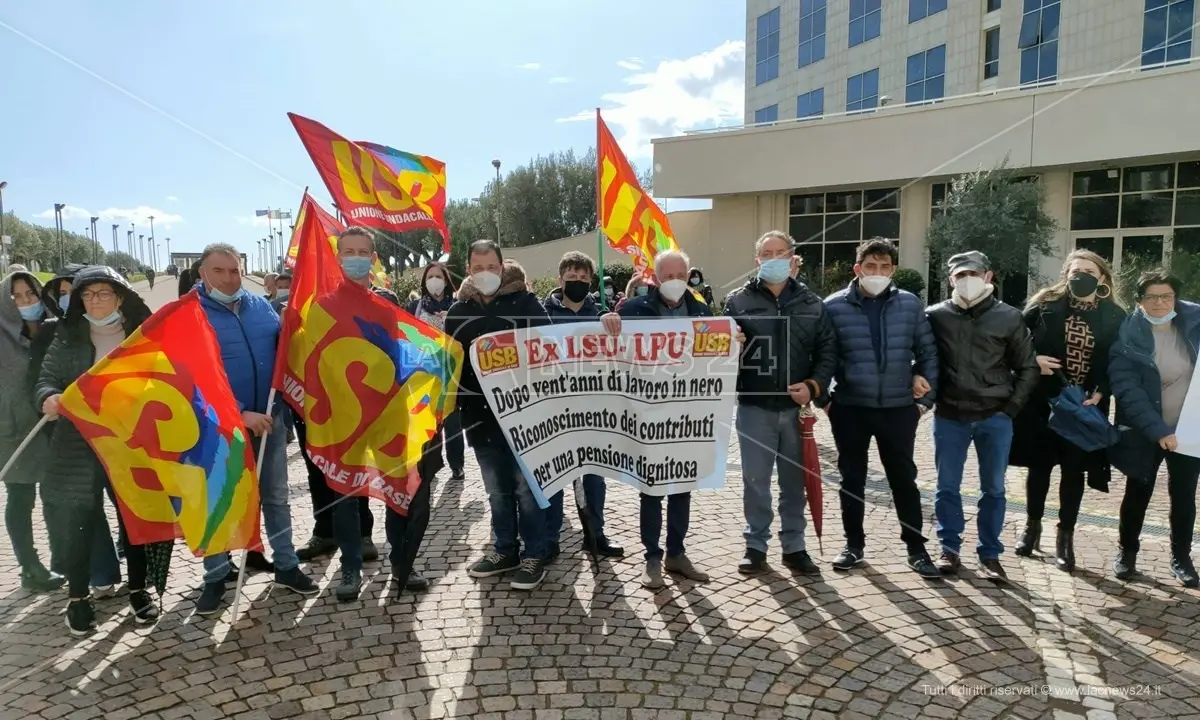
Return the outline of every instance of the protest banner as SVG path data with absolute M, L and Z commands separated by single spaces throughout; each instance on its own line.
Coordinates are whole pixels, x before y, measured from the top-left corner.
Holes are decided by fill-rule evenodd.
M 733 321 L 727 318 L 679 319 L 625 321 L 621 336 L 608 335 L 598 322 L 547 326 L 532 329 L 494 333 L 477 339 L 470 351 L 480 385 L 541 507 L 583 473 L 618 479 L 647 494 L 658 496 L 722 487 L 734 405 L 738 358 Z
M 1175 434 L 1178 444 L 1176 452 L 1190 456 L 1200 458 L 1200 373 L 1194 370 L 1177 425 Z

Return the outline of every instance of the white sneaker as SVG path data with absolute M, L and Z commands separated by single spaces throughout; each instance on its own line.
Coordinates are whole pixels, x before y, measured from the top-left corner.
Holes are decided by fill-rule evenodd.
M 123 587 L 124 583 L 119 583 L 114 585 L 92 586 L 92 592 L 93 598 L 99 599 L 113 597 L 119 594 Z

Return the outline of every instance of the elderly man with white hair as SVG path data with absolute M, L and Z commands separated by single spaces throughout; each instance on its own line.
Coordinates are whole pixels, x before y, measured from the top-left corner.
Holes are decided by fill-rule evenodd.
M 700 582 L 708 582 L 709 575 L 695 567 L 685 554 L 684 543 L 690 517 L 690 492 L 667 496 L 667 543 L 665 565 L 660 541 L 663 519 L 663 497 L 642 494 L 640 502 L 640 533 L 645 552 L 646 567 L 641 579 L 644 588 L 657 589 L 664 586 L 663 570 Z M 690 261 L 682 251 L 670 250 L 658 254 L 655 258 L 654 282 L 646 294 L 626 299 L 619 312 L 605 314 L 602 319 L 605 329 L 612 334 L 621 334 L 621 319 L 712 317 L 711 307 L 688 290 Z
M 263 281 L 263 285 L 266 292 L 264 296 L 269 303 L 276 299 L 277 287 L 277 282 L 279 274 L 275 272 L 269 272 L 264 275 Z

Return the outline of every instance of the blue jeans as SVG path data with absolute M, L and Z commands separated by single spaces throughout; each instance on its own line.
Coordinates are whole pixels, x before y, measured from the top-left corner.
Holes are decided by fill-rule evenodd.
M 641 537 L 647 561 L 662 559 L 663 551 L 659 543 L 662 531 L 663 515 L 663 497 L 640 494 L 640 516 L 639 521 Z M 687 533 L 690 520 L 690 493 L 682 493 L 667 496 L 667 546 L 666 553 L 668 557 L 677 557 L 685 554 L 684 539 Z
M 586 512 L 591 523 L 592 529 L 597 538 L 603 537 L 603 516 L 606 493 L 605 479 L 599 475 L 585 474 L 582 478 L 583 490 L 587 507 Z M 564 497 L 567 491 L 565 489 L 549 499 L 551 506 L 545 511 L 547 518 L 547 541 L 553 545 L 559 542 L 562 527 L 564 519 Z
M 771 535 L 773 516 L 771 485 L 773 471 L 778 471 L 779 489 L 780 543 L 785 554 L 805 550 L 806 505 L 805 482 L 799 421 L 799 407 L 776 411 L 748 405 L 738 405 L 735 425 L 739 436 L 744 491 L 743 506 L 745 521 L 744 537 L 747 548 L 766 553 Z
M 965 521 L 962 508 L 961 487 L 969 446 L 974 443 L 979 466 L 981 493 L 978 503 L 977 526 L 979 538 L 977 552 L 981 560 L 998 559 L 1004 548 L 1000 538 L 1006 510 L 1005 475 L 1013 433 L 1012 420 L 1001 412 L 983 420 L 966 422 L 935 415 L 933 429 L 937 483 L 935 498 L 936 529 L 944 551 L 960 554 Z
M 264 525 L 268 541 L 273 553 L 273 561 L 277 572 L 287 572 L 300 566 L 293 543 L 289 499 L 286 446 L 286 433 L 289 411 L 284 407 L 275 414 L 272 430 L 265 438 L 254 438 L 254 450 L 257 457 L 259 442 L 267 442 L 259 479 L 259 490 Z M 220 553 L 204 558 L 205 583 L 222 582 L 228 571 L 229 553 Z M 357 509 L 356 503 L 339 503 L 349 505 Z
M 488 497 L 495 553 L 508 557 L 518 554 L 522 541 L 524 545 L 524 558 L 544 558 L 548 555 L 546 511 L 540 508 L 516 459 L 505 443 L 474 448 Z

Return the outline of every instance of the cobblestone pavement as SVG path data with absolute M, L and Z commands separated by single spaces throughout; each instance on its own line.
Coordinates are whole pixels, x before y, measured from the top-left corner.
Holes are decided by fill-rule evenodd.
M 635 556 L 592 570 L 579 550 L 577 529 L 564 535 L 565 552 L 540 590 L 520 594 L 498 580 L 472 581 L 465 568 L 489 542 L 486 506 L 477 468 L 469 463 L 466 483 L 437 483 L 434 517 L 421 562 L 436 582 L 428 593 L 392 601 L 386 564 L 368 564 L 369 585 L 361 601 L 339 606 L 328 591 L 338 568 L 326 561 L 309 566 L 327 588 L 313 600 L 270 588 L 265 576 L 250 576 L 240 621 L 230 629 L 230 612 L 209 620 L 191 614 L 200 579 L 200 563 L 178 550 L 162 619 L 149 629 L 133 625 L 123 596 L 97 602 L 101 629 L 89 639 L 71 638 L 63 624 L 64 595 L 32 596 L 21 590 L 10 554 L 0 560 L 0 718 L 262 718 L 313 717 L 571 719 L 950 717 L 1200 717 L 1200 612 L 1196 594 L 1170 581 L 1163 538 L 1148 536 L 1141 563 L 1146 575 L 1129 585 L 1112 580 L 1107 569 L 1116 534 L 1096 521 L 1081 526 L 1077 544 L 1081 569 L 1069 577 L 1042 560 L 1007 559 L 1013 584 L 999 588 L 967 570 L 960 579 L 928 584 L 905 568 L 890 502 L 873 488 L 868 495 L 869 565 L 853 573 L 801 579 L 781 570 L 746 580 L 734 570 L 741 553 L 740 481 L 734 444 L 727 489 L 694 496 L 689 553 L 714 576 L 708 585 L 677 581 L 655 594 L 639 587 L 640 561 Z M 633 550 L 637 540 L 636 495 L 625 486 L 610 485 L 609 534 Z M 301 463 L 293 446 L 292 475 L 296 540 L 305 541 L 312 523 Z M 824 560 L 840 549 L 838 502 L 826 478 Z M 1085 503 L 1094 515 L 1115 514 L 1116 500 L 1089 493 Z M 924 476 L 932 473 L 926 421 L 918 461 Z M 1020 508 L 1014 505 L 1007 534 L 1011 540 L 1020 522 Z M 1156 505 L 1149 521 L 1165 526 L 1165 510 Z
M 519 593 L 500 580 L 473 581 L 465 572 L 490 539 L 479 469 L 470 460 L 465 483 L 437 482 L 432 523 L 420 563 L 435 581 L 429 592 L 393 601 L 386 562 L 367 564 L 368 586 L 361 601 L 339 606 L 328 591 L 338 567 L 327 560 L 308 567 L 324 586 L 321 596 L 309 599 L 271 588 L 265 576 L 251 576 L 236 627 L 229 612 L 207 619 L 191 614 L 201 577 L 200 563 L 178 547 L 162 619 L 150 629 L 133 625 L 124 596 L 98 601 L 99 630 L 93 637 L 73 639 L 63 624 L 65 593 L 35 597 L 21 590 L 11 553 L 0 553 L 0 718 L 431 718 L 655 720 L 737 718 L 1035 718 L 1200 717 L 1200 593 L 1181 589 L 1167 574 L 1165 491 L 1151 507 L 1140 565 L 1145 575 L 1130 584 L 1115 581 L 1109 573 L 1122 480 L 1108 496 L 1089 491 L 1076 543 L 1080 570 L 1067 576 L 1042 559 L 1005 558 L 1013 583 L 998 588 L 967 568 L 960 578 L 928 584 L 906 569 L 894 516 L 882 481 L 870 483 L 868 497 L 869 564 L 853 573 L 798 578 L 780 569 L 760 578 L 744 579 L 734 569 L 743 549 L 737 442 L 731 444 L 727 489 L 694 495 L 689 554 L 713 575 L 708 585 L 674 581 L 656 594 L 639 587 L 636 493 L 612 482 L 608 502 L 609 535 L 629 548 L 631 557 L 592 569 L 578 549 L 578 530 L 564 530 L 564 553 L 539 591 Z M 841 548 L 837 495 L 826 422 L 817 426 L 827 472 L 823 561 Z M 291 472 L 296 541 L 307 540 L 312 517 L 301 463 L 293 448 Z M 1009 545 L 1022 521 L 1023 473 L 1010 473 Z M 925 491 L 932 490 L 932 450 L 928 419 L 922 423 L 917 461 Z M 376 541 L 382 543 L 382 506 L 376 506 Z M 45 533 L 38 521 L 38 543 L 45 555 Z M 963 488 L 979 486 L 971 473 Z

